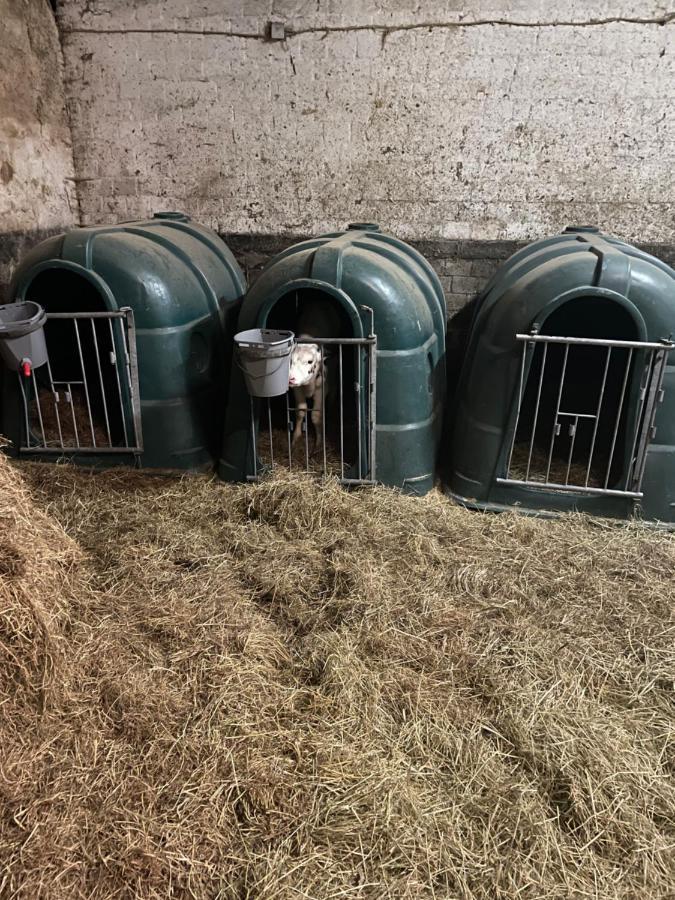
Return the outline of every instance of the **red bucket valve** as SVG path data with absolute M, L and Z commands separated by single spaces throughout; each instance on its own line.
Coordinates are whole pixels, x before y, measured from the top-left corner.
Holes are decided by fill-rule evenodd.
M 21 363 L 21 370 L 24 377 L 29 378 L 32 372 L 32 362 L 28 359 L 24 359 Z

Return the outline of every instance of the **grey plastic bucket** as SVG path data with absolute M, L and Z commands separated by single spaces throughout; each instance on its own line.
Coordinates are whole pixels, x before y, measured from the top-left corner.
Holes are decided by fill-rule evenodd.
M 267 329 L 252 329 L 235 334 L 234 340 L 236 344 L 238 363 L 243 373 L 249 394 L 254 397 L 274 397 L 283 395 L 288 391 L 291 354 L 295 337 L 293 332 Z
M 22 369 L 22 363 L 26 362 L 30 364 L 30 369 L 35 369 L 47 362 L 48 357 L 44 331 L 44 324 L 46 320 L 46 313 L 43 307 L 32 301 L 0 305 L 0 356 L 8 368 L 18 371 Z

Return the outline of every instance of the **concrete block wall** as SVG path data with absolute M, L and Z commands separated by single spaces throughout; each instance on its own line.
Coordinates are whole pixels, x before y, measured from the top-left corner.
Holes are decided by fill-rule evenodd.
M 521 241 L 558 231 L 568 224 L 595 224 L 630 241 L 673 242 L 673 164 L 675 160 L 675 20 L 662 0 L 492 0 L 419 2 L 415 0 L 152 0 L 58 0 L 82 219 L 84 223 L 134 218 L 161 208 L 178 208 L 222 232 L 279 236 L 335 230 L 354 220 L 372 220 L 408 241 L 456 241 L 458 251 L 476 241 Z M 470 293 L 489 269 L 489 258 L 459 255 L 438 265 L 453 297 Z M 270 21 L 283 25 L 284 40 L 268 40 Z
M 0 301 L 16 262 L 30 246 L 49 234 L 71 227 L 79 222 L 74 181 L 74 169 L 69 126 L 66 117 L 60 44 L 53 12 L 47 0 L 0 0 L 0 171 Z
M 527 244 L 527 241 L 485 240 L 452 241 L 431 239 L 409 242 L 428 259 L 438 275 L 444 290 L 450 318 L 464 307 L 485 285 L 504 260 Z M 246 275 L 248 283 L 252 284 L 270 259 L 296 242 L 308 239 L 311 234 L 268 235 L 225 233 L 221 235 L 233 252 Z M 675 268 L 675 244 L 635 242 L 637 246 Z
M 411 241 L 412 245 L 427 258 L 439 276 L 446 298 L 450 316 L 470 301 L 489 279 L 503 260 L 522 247 L 525 242 L 507 241 L 453 241 L 433 240 Z M 294 243 L 308 239 L 311 234 L 265 235 L 222 233 L 222 237 L 231 249 L 245 273 L 248 283 L 252 284 L 270 259 Z

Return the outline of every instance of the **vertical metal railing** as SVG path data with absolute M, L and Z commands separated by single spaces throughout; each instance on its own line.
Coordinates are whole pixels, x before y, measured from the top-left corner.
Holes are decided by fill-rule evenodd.
M 612 347 L 608 345 L 606 355 L 602 378 L 593 426 L 591 443 L 585 476 L 584 486 L 588 486 L 589 482 L 597 438 L 599 424 L 605 392 L 612 351 Z M 631 348 L 625 371 L 629 372 L 632 362 L 632 348 Z
M 321 385 L 317 389 L 319 396 L 308 399 L 307 409 L 296 404 L 292 388 L 284 397 L 250 400 L 250 428 L 252 455 L 252 472 L 248 480 L 255 480 L 276 466 L 337 478 L 342 484 L 367 484 L 376 482 L 376 364 L 377 340 L 372 333 L 366 338 L 307 338 L 296 342 L 317 346 L 320 354 Z M 300 438 L 293 439 L 299 416 L 301 423 Z M 319 398 L 321 411 L 320 416 L 316 415 Z
M 48 313 L 45 328 L 48 362 L 32 372 L 30 378 L 18 374 L 24 411 L 24 433 L 20 452 L 44 454 L 81 453 L 139 453 L 143 450 L 134 317 L 131 309 L 126 308 L 115 311 L 96 312 Z M 53 335 L 49 324 L 61 322 L 60 332 Z
M 648 342 L 555 336 L 532 333 L 515 335 L 522 348 L 514 425 L 506 457 L 506 477 L 497 477 L 497 482 L 560 491 L 595 493 L 639 498 L 649 442 L 654 438 L 656 413 L 663 396 L 663 382 L 669 352 L 675 345 L 672 341 Z M 571 382 L 578 382 L 585 377 L 588 388 L 581 403 L 569 390 Z M 549 348 L 559 346 L 563 353 L 559 364 L 552 363 Z M 588 445 L 578 436 L 586 426 L 590 428 Z M 547 394 L 554 398 L 552 407 L 546 410 L 543 397 Z M 595 386 L 588 374 L 590 367 L 600 375 Z M 559 477 L 552 477 L 554 463 L 560 463 Z M 586 357 L 573 355 L 578 348 L 584 348 Z M 604 459 L 597 460 L 601 442 L 604 448 Z M 543 442 L 541 432 L 548 422 L 547 438 Z M 637 377 L 639 384 L 637 392 L 632 388 Z M 588 353 L 597 358 L 590 364 Z M 570 403 L 581 408 L 569 409 Z M 618 455 L 629 447 L 629 453 Z M 597 395 L 588 394 L 595 388 Z
M 344 375 L 343 358 L 343 349 L 342 344 L 338 345 L 339 361 L 339 415 L 340 437 L 340 457 L 341 465 L 340 478 L 344 479 L 345 476 L 344 471 L 344 400 L 343 379 Z
M 636 430 L 636 439 L 633 444 L 632 459 L 632 470 L 630 474 L 633 480 L 633 490 L 639 490 L 641 486 L 645 468 L 647 451 L 649 444 L 656 434 L 655 420 L 658 408 L 664 397 L 663 382 L 668 361 L 669 348 L 652 349 L 652 364 L 648 372 L 649 380 L 644 389 L 644 397 L 641 426 Z M 635 448 L 637 443 L 637 452 Z

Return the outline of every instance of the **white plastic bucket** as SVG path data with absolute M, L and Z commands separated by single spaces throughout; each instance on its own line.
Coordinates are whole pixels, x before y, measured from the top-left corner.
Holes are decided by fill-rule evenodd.
M 24 362 L 29 363 L 31 368 L 35 369 L 45 364 L 48 358 L 44 329 L 46 313 L 43 307 L 32 301 L 23 301 L 0 306 L 0 357 L 9 369 L 20 370 Z
M 293 332 L 267 329 L 253 329 L 236 334 L 234 338 L 238 363 L 244 375 L 248 392 L 252 397 L 274 397 L 283 395 L 288 391 L 291 354 L 295 337 Z

